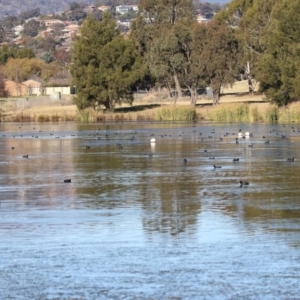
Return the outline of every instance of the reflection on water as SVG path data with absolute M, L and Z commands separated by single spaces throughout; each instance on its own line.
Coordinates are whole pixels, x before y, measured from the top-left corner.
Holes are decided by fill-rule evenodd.
M 199 124 L 194 127 L 188 124 L 60 124 L 0 124 L 0 250 L 2 254 L 0 265 L 1 299 L 221 299 L 235 298 L 256 299 L 291 299 L 299 296 L 300 240 L 300 190 L 298 174 L 300 166 L 299 148 L 300 136 L 298 127 L 290 125 Z M 239 129 L 253 133 L 253 137 L 238 137 Z M 251 182 L 249 186 L 240 187 L 239 180 Z M 149 143 L 154 136 L 156 144 Z M 63 183 L 69 177 L 72 183 Z M 295 162 L 286 161 L 294 156 Z M 239 158 L 239 162 L 233 162 L 233 158 Z

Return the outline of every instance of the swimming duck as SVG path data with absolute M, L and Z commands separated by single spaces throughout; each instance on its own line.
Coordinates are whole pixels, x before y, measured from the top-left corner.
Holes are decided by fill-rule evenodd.
M 292 158 L 288 158 L 287 161 L 294 162 L 295 158 L 294 157 Z
M 244 181 L 240 181 L 240 186 L 248 186 L 249 184 L 250 183 L 246 181 L 242 182 Z
M 71 183 L 71 179 L 66 179 L 65 178 L 64 183 Z

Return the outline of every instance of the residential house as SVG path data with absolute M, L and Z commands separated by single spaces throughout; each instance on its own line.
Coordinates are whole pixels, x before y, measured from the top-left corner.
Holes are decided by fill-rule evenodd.
M 20 36 L 21 32 L 24 30 L 24 26 L 20 25 L 17 26 L 16 25 L 13 29 L 16 36 Z
M 198 14 L 197 17 L 197 22 L 200 23 L 208 23 L 210 20 L 203 16 L 204 15 Z
M 66 27 L 62 30 L 63 34 L 63 39 L 66 39 L 74 37 L 75 35 L 79 33 L 80 26 L 79 25 L 71 24 L 67 26 L 64 26 Z
M 130 28 L 131 22 L 130 20 L 126 20 L 122 21 L 118 20 L 117 23 L 119 26 L 122 26 L 126 28 Z
M 109 10 L 112 8 L 109 6 L 100 6 L 99 5 L 98 10 L 100 10 L 104 12 Z
M 131 7 L 130 6 L 120 5 L 121 6 L 116 6 L 116 9 L 117 13 L 123 14 L 128 13 L 131 9 Z
M 39 22 L 47 27 L 50 27 L 56 24 L 64 24 L 64 22 L 60 20 L 56 19 L 49 19 L 45 20 L 39 20 Z
M 41 83 L 40 82 L 35 80 L 30 79 L 21 83 L 27 87 L 27 95 L 29 95 L 36 94 L 38 89 L 39 91 L 41 87 Z
M 138 12 L 138 6 L 136 5 L 129 5 L 129 6 L 133 11 Z
M 53 34 L 53 29 L 49 28 L 48 28 L 45 30 L 40 32 L 39 36 L 41 36 L 45 38 L 47 38 Z
M 85 6 L 83 9 L 83 11 L 87 13 L 91 13 L 95 11 L 96 9 L 96 7 L 94 6 Z
M 10 97 L 19 96 L 24 96 L 28 95 L 27 90 L 27 86 L 21 83 L 18 83 L 14 81 L 10 80 L 6 80 L 4 81 L 5 85 L 5 88 L 8 93 L 9 98 Z

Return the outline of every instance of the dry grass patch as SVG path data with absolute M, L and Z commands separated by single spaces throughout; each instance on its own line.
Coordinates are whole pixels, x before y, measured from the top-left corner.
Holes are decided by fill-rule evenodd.
M 222 89 L 222 93 L 225 94 L 230 94 L 245 93 L 249 93 L 249 89 L 248 80 L 244 80 L 240 81 L 236 81 L 232 86 L 224 87 Z M 254 91 L 257 92 L 259 88 L 259 83 L 254 80 L 252 81 L 253 85 Z

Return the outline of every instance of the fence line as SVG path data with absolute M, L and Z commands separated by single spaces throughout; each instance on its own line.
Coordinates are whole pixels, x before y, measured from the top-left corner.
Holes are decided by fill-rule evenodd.
M 72 105 L 72 97 L 63 97 L 60 99 L 52 99 L 48 96 L 44 96 L 40 97 L 36 96 L 38 97 L 27 98 L 9 99 L 10 100 L 3 99 L 1 102 L 1 106 L 2 110 L 7 111 L 21 111 L 35 107 L 40 106 L 59 106 Z

